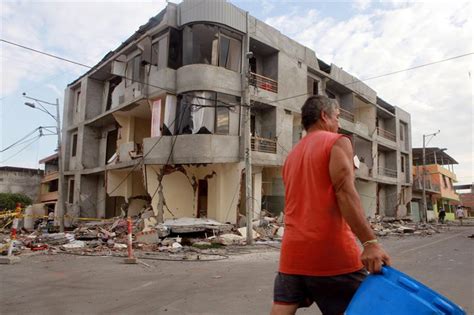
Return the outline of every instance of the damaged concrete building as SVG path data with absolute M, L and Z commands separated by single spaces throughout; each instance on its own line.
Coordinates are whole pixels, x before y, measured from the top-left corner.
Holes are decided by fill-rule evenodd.
M 250 95 L 251 116 L 250 121 L 253 200 L 253 211 L 257 217 L 262 209 L 277 215 L 284 208 L 284 188 L 281 176 L 281 168 L 287 154 L 302 136 L 300 108 L 310 94 L 323 94 L 338 99 L 342 108 L 341 131 L 351 136 L 360 163 L 357 173 L 357 186 L 368 216 L 379 214 L 391 216 L 404 215 L 411 196 L 411 131 L 409 114 L 379 98 L 375 91 L 335 65 L 328 65 L 317 58 L 315 52 L 283 35 L 275 29 L 226 1 L 204 0 L 198 2 L 186 0 L 179 4 L 168 3 L 164 10 L 151 19 L 116 49 L 105 56 L 95 67 L 72 83 L 66 88 L 63 133 L 64 144 L 62 150 L 65 177 L 64 194 L 68 217 L 88 217 L 109 218 L 126 211 L 132 215 L 151 205 L 159 219 L 186 217 L 209 218 L 224 222 L 237 223 L 245 211 L 244 115 L 243 96 Z M 249 72 L 243 68 L 248 58 Z

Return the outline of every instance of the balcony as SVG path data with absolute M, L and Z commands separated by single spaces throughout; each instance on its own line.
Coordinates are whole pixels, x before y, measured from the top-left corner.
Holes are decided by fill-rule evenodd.
M 378 170 L 378 174 L 384 176 L 390 177 L 393 178 L 397 178 L 397 171 L 392 169 L 381 167 L 379 167 Z
M 278 82 L 276 81 L 261 75 L 251 72 L 250 75 L 249 84 L 257 88 L 275 93 L 278 93 Z
M 253 136 L 251 139 L 251 150 L 259 152 L 266 153 L 276 154 L 277 152 L 277 141 L 275 140 L 257 137 Z
M 391 141 L 396 142 L 396 135 L 393 133 L 387 130 L 383 129 L 379 127 L 377 127 L 377 134 L 382 137 Z
M 426 180 L 425 183 L 425 189 L 431 191 L 440 192 L 440 185 L 432 183 L 430 180 Z M 423 189 L 422 185 L 422 181 L 420 178 L 416 178 L 418 179 L 415 179 L 413 185 L 414 189 L 421 190 Z
M 349 111 L 342 108 L 339 108 L 340 112 L 340 117 L 348 121 L 353 122 L 355 121 L 354 114 L 350 112 Z
M 147 164 L 180 164 L 203 163 L 231 163 L 239 161 L 239 136 L 207 134 L 186 134 L 186 135 L 145 138 L 143 141 L 143 152 L 145 152 Z
M 49 192 L 41 194 L 40 195 L 38 199 L 40 203 L 51 201 L 57 201 L 58 199 L 58 191 L 53 191 L 55 192 Z

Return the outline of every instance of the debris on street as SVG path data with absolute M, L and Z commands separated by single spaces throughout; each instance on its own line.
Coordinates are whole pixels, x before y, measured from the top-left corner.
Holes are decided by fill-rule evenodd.
M 160 224 L 152 210 L 147 209 L 140 214 L 131 218 L 132 228 L 132 248 L 140 255 L 147 257 L 151 255 L 166 255 L 167 259 L 188 260 L 192 259 L 202 260 L 205 255 L 227 255 L 236 247 L 246 245 L 247 229 L 240 219 L 240 224 L 234 225 L 205 218 L 187 218 L 169 219 Z M 58 253 L 71 253 L 81 255 L 88 255 L 111 256 L 118 255 L 125 257 L 127 252 L 127 219 L 123 217 L 78 223 L 75 227 L 64 233 L 51 233 L 52 229 L 46 229 L 40 222 L 33 231 L 24 229 L 20 230 L 13 245 L 13 255 L 19 255 L 29 251 L 53 254 Z M 417 235 L 426 236 L 441 232 L 447 225 L 416 223 L 409 218 L 400 219 L 376 216 L 368 219 L 370 224 L 377 236 L 381 237 L 394 235 L 399 236 Z M 273 216 L 266 211 L 262 211 L 262 216 L 252 222 L 252 237 L 256 245 L 278 248 L 284 233 L 283 215 Z M 5 254 L 9 240 L 9 229 L 4 227 L 0 232 L 0 253 Z M 177 259 L 174 255 L 181 255 Z

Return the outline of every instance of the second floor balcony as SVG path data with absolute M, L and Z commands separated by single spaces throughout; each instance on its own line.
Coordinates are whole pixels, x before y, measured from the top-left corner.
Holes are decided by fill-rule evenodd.
M 277 152 L 277 141 L 273 139 L 269 139 L 253 136 L 252 135 L 251 142 L 251 150 L 259 152 L 266 153 L 276 154 Z
M 378 167 L 378 174 L 382 176 L 393 178 L 397 178 L 397 170 L 384 167 Z
M 278 93 L 278 82 L 270 78 L 251 72 L 250 74 L 249 83 L 250 85 L 263 90 L 269 91 L 274 93 Z
M 396 137 L 395 133 L 392 132 L 385 129 L 383 129 L 379 127 L 377 127 L 377 134 L 380 136 L 393 142 L 396 142 Z
M 425 180 L 425 189 L 428 190 L 438 192 L 440 192 L 440 185 L 438 184 L 433 183 L 429 180 Z M 415 178 L 413 184 L 413 188 L 418 190 L 422 190 L 423 188 L 423 183 L 421 179 L 422 178 Z

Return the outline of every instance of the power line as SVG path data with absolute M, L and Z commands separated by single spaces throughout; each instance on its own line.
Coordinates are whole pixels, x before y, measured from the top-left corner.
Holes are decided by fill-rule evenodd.
M 60 60 L 64 61 L 77 65 L 91 69 L 92 67 L 75 61 L 68 59 L 55 55 L 45 52 L 32 48 L 22 45 L 0 38 L 0 41 L 7 43 L 11 45 L 15 46 L 28 50 L 41 54 Z
M 27 148 L 38 140 L 41 136 L 42 135 L 38 135 L 37 137 L 30 139 L 29 143 L 28 143 L 22 148 L 17 152 L 11 156 L 4 160 L 0 162 L 2 164 L 16 156 Z

